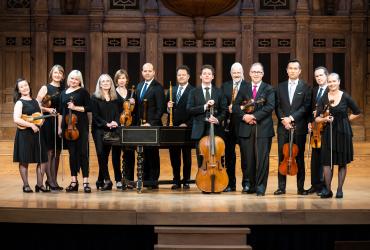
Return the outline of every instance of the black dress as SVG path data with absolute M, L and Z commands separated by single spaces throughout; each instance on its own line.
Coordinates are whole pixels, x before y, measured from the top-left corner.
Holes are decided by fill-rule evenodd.
M 13 158 L 13 162 L 26 163 L 43 163 L 48 161 L 47 154 L 45 146 L 44 134 L 39 132 L 35 133 L 31 128 L 27 127 L 26 129 L 21 129 L 17 128 L 14 144 Z M 23 105 L 22 110 L 22 114 L 31 115 L 36 112 L 41 112 L 38 102 L 35 99 L 29 100 L 18 99 Z
M 58 123 L 54 124 L 56 120 L 57 122 L 58 116 L 54 116 L 57 118 L 52 117 L 46 118 L 44 123 L 42 127 L 42 132 L 45 136 L 45 140 L 47 149 L 50 150 L 54 150 L 56 145 L 57 150 L 61 150 L 61 139 L 57 134 L 57 129 Z M 50 108 L 54 108 L 55 110 L 59 110 L 60 95 L 61 91 L 61 87 L 56 87 L 50 84 L 46 84 L 47 90 L 47 95 L 51 96 L 51 104 Z M 44 112 L 45 116 L 46 115 L 50 114 L 48 112 Z M 55 139 L 56 137 L 56 144 L 54 143 Z
M 348 118 L 348 108 L 351 109 L 352 113 L 356 115 L 360 114 L 361 112 L 359 108 L 351 97 L 347 93 L 343 92 L 341 99 L 338 105 L 330 108 L 330 113 L 334 118 L 332 125 L 332 147 L 333 145 L 332 155 L 333 165 L 343 166 L 353 161 L 353 155 L 354 155 L 352 139 L 353 135 L 351 126 L 350 122 Z M 323 166 L 330 166 L 330 125 L 326 124 L 322 136 L 321 151 L 322 161 Z M 328 102 L 328 95 L 329 94 L 325 93 L 318 103 L 318 114 L 319 116 L 324 107 Z

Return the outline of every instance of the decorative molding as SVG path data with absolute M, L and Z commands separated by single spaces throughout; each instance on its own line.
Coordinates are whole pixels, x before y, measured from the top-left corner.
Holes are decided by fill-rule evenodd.
M 278 47 L 291 47 L 291 40 L 289 39 L 278 39 Z
M 216 47 L 216 39 L 206 39 L 204 40 L 203 41 L 203 47 Z
M 109 47 L 121 47 L 121 38 L 108 38 L 107 45 Z
M 31 4 L 31 0 L 7 0 L 7 8 L 10 9 L 14 9 L 18 8 L 16 9 L 23 8 L 30 8 Z
M 281 9 L 285 9 L 283 10 L 289 9 L 289 0 L 260 0 L 260 9 L 265 10 L 270 10 Z
M 66 38 L 60 37 L 54 37 L 53 40 L 53 46 L 66 46 Z
M 72 46 L 77 47 L 82 47 L 86 46 L 86 39 L 84 38 L 72 38 Z
M 31 46 L 32 44 L 32 38 L 30 37 L 22 37 L 22 46 Z
M 343 39 L 333 38 L 332 43 L 332 47 L 339 48 L 345 48 L 346 46 L 345 39 Z
M 326 47 L 326 39 L 315 38 L 312 42 L 313 42 L 313 47 L 319 48 L 320 47 Z
M 196 47 L 197 45 L 197 43 L 195 39 L 183 39 L 183 47 Z
M 271 44 L 271 39 L 258 39 L 258 47 L 271 47 L 272 43 Z
M 234 39 L 222 39 L 222 47 L 235 47 L 236 45 L 236 40 Z
M 177 40 L 175 39 L 163 39 L 163 47 L 177 47 Z
M 127 38 L 127 46 L 130 47 L 140 47 L 141 44 L 140 39 L 141 38 Z
M 110 9 L 125 10 L 135 10 L 139 9 L 139 0 L 110 0 Z
M 6 46 L 16 46 L 16 39 L 17 41 L 16 37 L 6 37 Z

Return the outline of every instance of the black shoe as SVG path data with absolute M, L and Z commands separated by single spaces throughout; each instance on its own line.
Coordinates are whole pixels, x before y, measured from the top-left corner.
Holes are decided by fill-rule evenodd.
M 189 183 L 184 183 L 183 185 L 183 189 L 186 190 L 190 189 L 190 187 Z
M 172 190 L 176 190 L 181 189 L 181 184 L 177 183 L 174 183 L 171 187 Z
M 23 188 L 22 188 L 24 193 L 33 193 L 33 191 L 30 187 L 29 185 L 25 185 L 27 186 L 23 186 Z
M 83 188 L 85 193 L 91 193 L 91 186 L 90 188 L 89 183 L 83 183 Z
M 228 186 L 222 191 L 225 192 L 235 192 L 236 191 L 236 187 L 232 187 Z
M 274 193 L 274 195 L 281 195 L 286 194 L 286 191 L 281 189 L 277 189 Z
M 308 195 L 309 194 L 308 191 L 303 189 L 304 190 L 298 190 L 297 193 L 299 195 Z
M 112 190 L 113 182 L 112 184 L 111 180 L 107 180 L 103 183 L 105 184 L 101 187 L 101 191 L 103 191 Z
M 308 194 L 312 194 L 316 192 L 317 192 L 316 188 L 315 188 L 312 186 L 307 190 Z
M 320 197 L 321 198 L 332 198 L 333 194 L 333 192 L 331 191 L 325 191 L 327 192 L 323 192 Z
M 337 190 L 335 198 L 339 198 L 339 199 L 343 198 L 343 191 L 339 191 Z
M 96 186 L 97 190 L 98 190 L 103 187 L 104 183 L 104 181 L 98 180 L 96 182 Z
M 45 181 L 45 186 L 47 190 L 55 191 L 59 191 L 60 190 L 58 186 L 51 186 L 49 182 L 47 181 Z
M 39 191 L 44 192 L 50 192 L 50 190 L 46 189 L 44 185 L 41 186 L 35 185 L 35 192 L 41 192 Z
M 256 196 L 265 196 L 265 193 L 261 192 L 256 192 Z
M 69 186 L 65 188 L 66 192 L 77 192 L 78 190 L 79 184 L 76 180 L 76 182 L 71 182 Z

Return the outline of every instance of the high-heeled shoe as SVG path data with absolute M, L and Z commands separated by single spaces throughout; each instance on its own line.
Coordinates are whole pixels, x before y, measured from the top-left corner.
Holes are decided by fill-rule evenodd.
M 99 180 L 96 181 L 96 186 L 97 190 L 98 190 L 103 187 L 104 183 L 103 181 Z
M 112 189 L 113 184 L 110 180 L 106 180 L 104 183 L 103 187 L 101 187 L 101 191 L 113 190 Z
M 47 190 L 55 191 L 59 191 L 60 189 L 59 190 L 58 186 L 54 186 L 50 185 L 51 184 L 47 181 L 45 181 L 45 186 Z
M 339 191 L 337 190 L 335 198 L 339 198 L 339 199 L 343 198 L 343 191 Z
M 39 185 L 35 185 L 35 192 L 41 192 L 39 191 L 44 192 L 50 192 L 50 190 L 46 189 L 44 185 L 38 186 Z
M 33 191 L 30 187 L 29 185 L 25 185 L 27 186 L 23 186 L 23 188 L 22 188 L 24 193 L 33 193 Z
M 65 188 L 66 192 L 77 192 L 78 190 L 79 184 L 76 180 L 76 182 L 71 182 L 69 186 Z
M 91 193 L 91 186 L 90 188 L 89 183 L 83 183 L 84 192 L 87 193 Z

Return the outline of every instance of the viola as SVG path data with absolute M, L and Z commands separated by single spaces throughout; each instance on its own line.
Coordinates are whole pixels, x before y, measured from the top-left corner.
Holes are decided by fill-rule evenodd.
M 22 114 L 20 118 L 26 121 L 34 124 L 38 126 L 41 126 L 43 123 L 45 118 L 49 117 L 56 116 L 56 114 L 43 115 L 43 114 L 39 112 L 36 112 L 31 115 Z M 24 129 L 28 128 L 26 127 L 21 125 L 17 125 L 18 128 L 23 130 Z
M 198 170 L 196 177 L 196 184 L 198 188 L 202 191 L 210 193 L 218 193 L 223 191 L 227 186 L 229 181 L 227 173 L 225 168 L 222 163 L 222 157 L 224 157 L 225 148 L 225 144 L 222 138 L 214 135 L 214 124 L 210 123 L 209 135 L 202 137 L 199 143 L 199 151 L 203 158 L 202 166 Z M 213 107 L 210 107 L 210 114 L 213 115 Z
M 127 127 L 131 125 L 132 123 L 132 112 L 134 107 L 135 106 L 131 104 L 129 100 L 127 100 L 123 102 L 123 111 L 121 115 L 120 116 L 120 124 Z M 133 98 L 134 90 L 135 90 L 135 86 L 132 86 L 131 89 L 131 94 L 130 99 Z
M 43 98 L 41 102 L 41 105 L 46 108 L 50 108 L 52 104 L 52 98 L 60 94 L 58 93 L 60 92 L 57 92 L 52 95 L 50 95 L 46 94 Z
M 69 109 L 69 112 L 65 119 L 67 125 L 67 129 L 65 131 L 64 135 L 67 140 L 69 140 L 73 141 L 78 139 L 79 137 L 79 132 L 76 126 L 78 119 L 77 121 L 77 116 L 74 114 L 73 114 L 71 109 Z M 73 102 L 73 98 L 71 95 L 70 100 L 72 102 Z
M 265 102 L 265 99 L 263 98 L 257 99 L 259 100 L 255 100 L 252 98 L 250 99 L 244 100 L 241 105 L 241 110 L 248 114 L 250 114 L 254 112 L 257 105 Z
M 321 134 L 323 130 L 324 126 L 324 124 L 322 123 L 313 122 L 312 124 L 312 128 L 311 147 L 314 148 L 321 148 Z M 334 100 L 330 100 L 329 103 L 324 106 L 322 114 L 319 116 L 324 117 L 326 117 L 330 115 L 329 109 L 332 104 L 333 104 Z
M 279 164 L 279 173 L 282 175 L 296 175 L 298 172 L 298 168 L 296 160 L 296 155 L 297 157 L 299 149 L 297 145 L 293 143 L 294 131 L 295 131 L 294 124 L 293 122 L 292 126 L 293 125 L 289 132 L 289 143 L 285 143 L 283 146 L 283 153 L 284 157 L 283 161 Z

